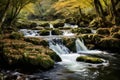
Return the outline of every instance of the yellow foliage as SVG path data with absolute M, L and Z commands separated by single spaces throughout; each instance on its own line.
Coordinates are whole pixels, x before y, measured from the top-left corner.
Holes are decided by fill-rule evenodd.
M 34 4 L 32 3 L 30 3 L 26 5 L 22 10 L 23 12 L 26 11 L 24 12 L 29 12 L 34 14 L 35 13 L 34 10 Z

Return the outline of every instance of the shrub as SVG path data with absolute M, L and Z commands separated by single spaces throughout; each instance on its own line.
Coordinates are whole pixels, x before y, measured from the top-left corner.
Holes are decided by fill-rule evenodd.
M 24 35 L 22 33 L 18 32 L 12 32 L 10 36 L 11 39 L 18 39 L 18 40 L 24 37 Z

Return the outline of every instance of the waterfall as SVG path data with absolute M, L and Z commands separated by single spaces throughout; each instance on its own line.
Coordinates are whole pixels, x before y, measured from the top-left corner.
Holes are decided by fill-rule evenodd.
M 81 42 L 81 40 L 77 38 L 75 42 L 76 46 L 76 50 L 78 54 L 79 51 L 88 51 L 87 47 L 85 46 L 83 40 Z
M 54 28 L 53 24 L 49 23 L 50 28 Z
M 39 36 L 41 36 L 39 34 L 39 30 L 34 30 L 24 29 L 20 29 L 20 33 L 21 32 L 26 36 L 32 37 Z
M 47 41 L 49 42 L 49 48 L 53 50 L 55 52 L 60 56 L 62 54 L 69 54 L 70 52 L 70 51 L 67 47 L 63 45 L 61 39 L 55 39 Z

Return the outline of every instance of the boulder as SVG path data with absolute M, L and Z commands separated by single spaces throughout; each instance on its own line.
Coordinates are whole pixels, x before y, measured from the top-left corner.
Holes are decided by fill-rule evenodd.
M 95 57 L 87 56 L 81 56 L 77 57 L 76 61 L 80 61 L 90 63 L 96 64 L 104 62 L 103 59 Z

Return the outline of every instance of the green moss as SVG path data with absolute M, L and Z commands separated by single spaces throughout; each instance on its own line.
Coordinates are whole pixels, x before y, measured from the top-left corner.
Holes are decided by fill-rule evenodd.
M 49 35 L 49 31 L 47 30 L 41 30 L 40 33 L 41 36 L 45 36 Z
M 47 45 L 48 47 L 48 42 L 45 40 L 38 38 L 36 38 L 28 37 L 24 39 L 25 41 L 30 42 L 36 45 L 41 45 L 46 47 Z
M 91 30 L 88 28 L 75 28 L 71 30 L 71 32 L 79 34 L 81 33 L 84 34 L 91 33 Z
M 22 33 L 18 32 L 12 32 L 10 36 L 11 39 L 18 39 L 18 40 L 24 37 L 24 35 Z
M 110 35 L 110 33 L 109 28 L 98 28 L 97 30 L 97 34 L 104 35 Z
M 79 56 L 81 57 L 77 57 L 77 59 L 75 60 L 80 61 L 91 63 L 96 63 L 97 64 L 98 63 L 102 63 L 104 61 L 100 58 L 88 56 Z
M 115 38 L 116 38 L 120 39 L 120 33 L 118 32 L 114 32 L 116 33 L 113 33 L 112 37 Z
M 58 30 L 60 29 L 55 29 L 53 30 L 52 31 L 52 35 L 62 35 L 62 31 Z
M 112 27 L 110 30 L 111 34 L 112 34 L 119 31 L 120 29 L 119 27 Z
M 50 56 L 52 60 L 53 59 L 55 61 L 60 62 L 58 61 L 62 61 L 59 55 L 56 54 L 56 53 L 51 50 L 49 50 L 46 54 Z
M 107 50 L 115 52 L 120 52 L 120 40 L 116 38 L 102 38 L 104 39 L 100 39 L 102 40 L 100 41 L 98 46 L 99 46 L 100 49 Z
M 75 40 L 77 39 L 73 38 L 63 38 L 63 44 L 67 47 L 69 47 L 67 48 L 71 50 L 69 51 L 76 52 Z

